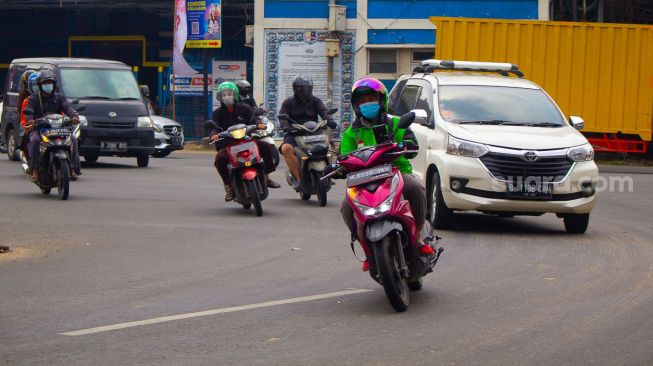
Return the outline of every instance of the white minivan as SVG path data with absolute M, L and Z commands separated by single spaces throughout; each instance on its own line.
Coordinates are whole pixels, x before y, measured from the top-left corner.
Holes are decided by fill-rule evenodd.
M 583 233 L 587 230 L 590 213 L 595 204 L 598 169 L 594 161 L 594 149 L 579 131 L 585 124 L 580 117 L 571 116 L 568 120 L 549 95 L 533 82 L 526 80 L 515 65 L 500 63 L 428 60 L 414 74 L 401 76 L 390 94 L 390 113 L 401 115 L 415 109 L 417 117 L 412 127 L 420 146 L 419 154 L 411 161 L 416 175 L 423 179 L 427 187 L 428 217 L 436 228 L 448 228 L 456 211 L 475 211 L 503 216 L 555 214 L 563 220 L 566 231 L 570 233 Z M 510 73 L 519 77 L 508 77 Z

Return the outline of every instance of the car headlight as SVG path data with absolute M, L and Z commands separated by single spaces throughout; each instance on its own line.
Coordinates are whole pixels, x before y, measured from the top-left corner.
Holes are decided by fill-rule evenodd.
M 375 207 L 371 207 L 361 204 L 356 197 L 357 196 L 357 192 L 355 187 L 350 188 L 348 193 L 356 206 L 363 214 L 367 216 L 376 218 L 381 216 L 385 214 L 391 209 L 393 202 L 396 190 L 399 180 L 399 175 L 395 174 L 392 180 L 390 192 L 388 198 L 383 202 L 379 205 Z
M 137 126 L 143 128 L 153 128 L 154 126 L 154 124 L 152 120 L 149 116 L 145 116 L 141 117 L 138 117 L 138 119 Z
M 79 121 L 80 126 L 88 126 L 88 122 L 87 118 L 83 115 L 78 115 Z
M 449 135 L 448 140 L 447 153 L 453 155 L 475 158 L 479 158 L 488 153 L 489 152 L 488 148 L 484 145 L 472 142 L 459 139 Z
M 567 156 L 574 161 L 578 162 L 583 161 L 590 161 L 594 159 L 594 150 L 591 144 L 588 143 L 583 145 L 575 147 L 570 148 L 567 153 Z

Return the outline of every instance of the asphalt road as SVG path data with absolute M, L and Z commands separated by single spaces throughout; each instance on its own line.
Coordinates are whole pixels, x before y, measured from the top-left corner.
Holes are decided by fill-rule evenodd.
M 210 154 L 177 152 L 167 159 L 153 159 L 149 168 L 137 169 L 134 159 L 105 158 L 85 168 L 81 180 L 72 184 L 69 202 L 44 196 L 20 175 L 19 165 L 0 157 L 0 244 L 10 245 L 15 252 L 0 255 L 0 364 L 15 365 L 582 365 L 653 365 L 653 175 L 634 175 L 634 193 L 603 193 L 593 214 L 587 235 L 566 235 L 561 221 L 551 214 L 536 218 L 498 218 L 470 214 L 459 217 L 455 230 L 440 232 L 445 250 L 436 272 L 425 278 L 423 291 L 412 294 L 410 309 L 404 313 L 394 313 L 381 288 L 372 281 L 351 253 L 337 207 L 344 194 L 341 182 L 331 193 L 329 206 L 320 209 L 315 200 L 303 202 L 287 187 L 274 191 L 263 204 L 265 213 L 261 219 L 231 203 L 225 205 Z

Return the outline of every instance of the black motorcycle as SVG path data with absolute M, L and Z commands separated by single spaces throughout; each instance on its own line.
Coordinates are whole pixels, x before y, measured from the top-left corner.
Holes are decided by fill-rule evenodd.
M 66 200 L 69 195 L 69 189 L 71 173 L 70 157 L 73 145 L 72 138 L 75 138 L 71 130 L 72 122 L 70 118 L 57 114 L 49 114 L 41 118 L 35 120 L 35 128 L 40 137 L 39 154 L 39 180 L 34 182 L 40 189 L 43 194 L 49 194 L 52 188 L 56 187 L 60 200 Z M 25 174 L 29 177 L 30 173 L 27 161 L 23 158 L 23 167 Z
M 330 189 L 332 185 L 330 179 L 321 179 L 324 175 L 327 167 L 331 162 L 332 157 L 330 152 L 331 142 L 331 137 L 327 125 L 327 121 L 323 120 L 319 122 L 309 121 L 301 124 L 291 119 L 288 115 L 283 114 L 278 116 L 279 119 L 283 119 L 288 121 L 290 125 L 290 130 L 286 132 L 294 136 L 297 145 L 295 149 L 295 155 L 299 162 L 301 181 L 298 191 L 302 200 L 309 200 L 312 195 L 316 195 L 320 206 L 326 206 L 327 202 L 327 193 Z M 287 171 L 286 178 L 289 185 L 293 186 L 294 177 Z M 327 114 L 331 115 L 337 112 L 337 107 L 327 110 Z

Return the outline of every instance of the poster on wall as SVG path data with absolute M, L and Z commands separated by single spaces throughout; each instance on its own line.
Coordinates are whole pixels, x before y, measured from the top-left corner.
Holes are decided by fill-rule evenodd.
M 173 91 L 175 95 L 192 96 L 199 96 L 203 95 L 203 80 L 202 71 L 189 64 L 184 56 L 184 49 L 193 47 L 191 42 L 195 42 L 198 35 L 193 32 L 208 32 L 214 35 L 206 37 L 217 37 L 217 39 L 207 40 L 215 44 L 208 47 L 220 47 L 216 42 L 220 43 L 220 1 L 208 0 L 199 1 L 183 0 L 175 0 L 175 7 L 174 37 L 173 52 Z M 196 24 L 199 20 L 199 10 L 193 10 L 200 8 L 204 9 L 202 15 L 206 20 L 203 28 Z M 209 76 L 209 88 L 212 84 L 212 80 Z
M 292 81 L 298 75 L 307 74 L 313 79 L 314 85 L 313 93 L 327 104 L 327 71 L 326 40 L 330 33 L 322 30 L 271 30 L 265 30 L 265 45 L 266 55 L 264 65 L 264 94 L 266 98 L 266 107 L 272 111 L 278 111 L 284 99 L 292 95 Z M 340 108 L 334 119 L 338 122 L 352 122 L 352 110 L 349 102 L 350 92 L 354 76 L 354 65 L 355 41 L 353 32 L 345 32 L 340 35 L 340 56 L 334 59 L 333 98 L 333 107 Z
M 187 30 L 186 48 L 217 48 L 221 47 L 221 0 L 187 0 L 186 8 L 187 14 Z
M 215 91 L 220 83 L 227 81 L 236 82 L 240 80 L 247 79 L 247 65 L 246 61 L 221 61 L 215 60 L 212 62 L 213 88 L 213 95 L 216 95 Z M 213 110 L 217 109 L 219 104 L 217 98 L 213 97 Z

